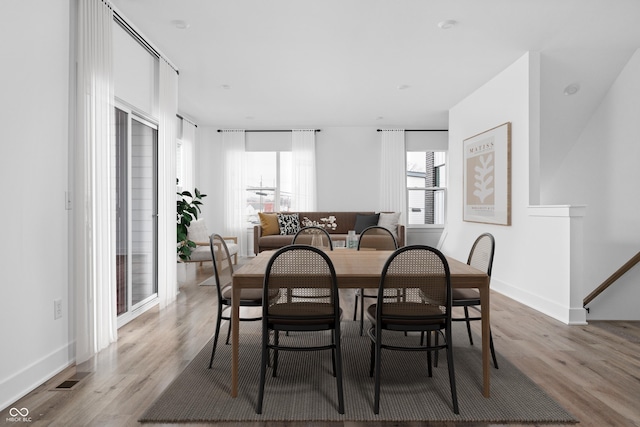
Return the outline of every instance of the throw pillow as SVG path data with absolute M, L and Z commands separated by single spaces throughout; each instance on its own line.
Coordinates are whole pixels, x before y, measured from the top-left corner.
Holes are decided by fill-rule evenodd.
M 379 220 L 377 225 L 387 228 L 393 235 L 397 239 L 398 237 L 397 232 L 397 228 L 401 212 L 389 213 L 382 213 L 382 211 L 379 215 Z
M 278 221 L 278 217 L 276 213 L 262 213 L 258 213 L 262 230 L 261 236 L 276 235 L 280 234 L 280 230 Z
M 282 214 L 278 213 L 277 215 L 280 232 L 280 235 L 295 235 L 300 229 L 300 224 L 299 217 L 297 213 L 291 214 Z
M 379 219 L 379 214 L 374 214 L 368 215 L 360 214 L 356 214 L 356 219 L 354 227 L 356 234 L 361 234 L 363 230 L 369 227 L 378 225 Z

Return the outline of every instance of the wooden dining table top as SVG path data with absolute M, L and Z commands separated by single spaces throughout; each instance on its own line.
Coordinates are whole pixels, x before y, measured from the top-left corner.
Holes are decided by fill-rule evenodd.
M 359 251 L 345 248 L 326 252 L 333 264 L 335 269 L 339 288 L 364 288 L 377 287 L 379 282 L 383 266 L 393 251 L 363 250 Z M 262 288 L 267 263 L 275 251 L 265 251 L 234 272 L 234 284 L 243 288 Z M 451 257 L 446 257 L 448 262 L 452 279 L 452 287 L 461 288 L 480 288 L 488 285 L 488 277 L 486 273 L 456 259 Z

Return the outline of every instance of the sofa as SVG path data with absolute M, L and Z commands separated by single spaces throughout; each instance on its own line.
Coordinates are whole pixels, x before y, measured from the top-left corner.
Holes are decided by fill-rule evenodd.
M 259 213 L 260 224 L 254 226 L 254 251 L 255 255 L 266 250 L 275 250 L 292 243 L 293 238 L 298 230 L 310 222 L 316 224 L 324 225 L 331 237 L 332 241 L 345 241 L 349 230 L 355 230 L 357 234 L 369 226 L 374 225 L 381 225 L 390 230 L 396 239 L 399 248 L 405 245 L 405 226 L 398 223 L 400 213 L 384 212 L 379 213 L 375 212 L 282 212 L 280 213 Z M 294 218 L 297 214 L 298 221 L 296 225 Z

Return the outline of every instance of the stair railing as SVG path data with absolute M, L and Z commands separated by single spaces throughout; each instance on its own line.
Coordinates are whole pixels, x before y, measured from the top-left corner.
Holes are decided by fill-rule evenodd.
M 629 260 L 586 297 L 584 298 L 583 303 L 584 308 L 588 304 L 618 279 L 637 264 L 640 260 L 640 252 L 639 252 Z

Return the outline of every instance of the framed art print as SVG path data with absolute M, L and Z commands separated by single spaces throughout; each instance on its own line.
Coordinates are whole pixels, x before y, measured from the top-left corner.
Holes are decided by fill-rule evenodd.
M 511 225 L 511 122 L 501 125 L 464 140 L 463 145 L 464 158 L 463 163 L 464 174 L 463 181 L 463 220 L 467 221 L 503 225 Z

